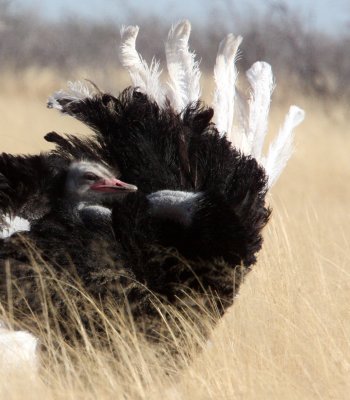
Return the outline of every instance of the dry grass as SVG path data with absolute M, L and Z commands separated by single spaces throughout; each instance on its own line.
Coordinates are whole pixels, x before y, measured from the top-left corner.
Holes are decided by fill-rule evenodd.
M 74 350 L 63 344 L 60 350 L 52 350 L 39 377 L 32 377 L 26 372 L 6 380 L 0 380 L 0 398 L 15 399 L 175 399 L 346 399 L 350 390 L 350 246 L 350 160 L 349 156 L 350 138 L 345 116 L 340 106 L 330 118 L 314 99 L 293 99 L 307 110 L 307 119 L 297 132 L 296 153 L 273 191 L 270 201 L 274 209 L 272 219 L 265 232 L 265 243 L 257 265 L 247 279 L 235 304 L 212 334 L 211 343 L 190 363 L 181 370 L 166 374 L 155 352 L 130 333 L 112 338 L 112 348 L 122 348 L 122 359 L 116 360 L 108 353 L 92 348 Z M 48 131 L 86 132 L 81 125 L 67 118 L 62 118 L 44 107 L 46 94 L 63 84 L 47 71 L 46 81 L 33 93 L 28 82 L 19 95 L 20 84 L 4 78 L 0 100 L 1 129 L 0 136 L 2 151 L 31 152 L 47 148 L 41 137 Z M 276 130 L 287 108 L 282 100 L 273 110 L 271 131 Z

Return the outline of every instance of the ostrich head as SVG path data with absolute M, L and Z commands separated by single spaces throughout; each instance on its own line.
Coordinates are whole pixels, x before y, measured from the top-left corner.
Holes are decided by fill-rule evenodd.
M 126 183 L 120 180 L 106 167 L 96 162 L 84 161 L 79 161 L 71 164 L 69 168 L 66 176 L 64 192 L 66 198 L 70 200 L 85 201 L 100 203 L 101 201 L 116 200 L 123 197 L 128 193 L 137 191 L 137 187 L 131 184 Z

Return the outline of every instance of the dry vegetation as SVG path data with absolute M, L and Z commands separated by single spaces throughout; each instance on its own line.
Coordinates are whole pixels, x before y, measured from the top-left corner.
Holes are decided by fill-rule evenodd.
M 326 113 L 325 107 L 314 98 L 300 99 L 290 95 L 296 103 L 307 110 L 307 119 L 297 131 L 295 154 L 277 185 L 272 190 L 270 201 L 273 207 L 273 218 L 264 233 L 265 243 L 258 262 L 244 284 L 235 304 L 212 334 L 211 343 L 202 344 L 203 350 L 181 369 L 169 360 L 166 371 L 155 351 L 138 339 L 132 331 L 125 330 L 121 335 L 111 331 L 111 349 L 107 352 L 91 347 L 72 349 L 63 343 L 60 348 L 52 348 L 43 357 L 43 367 L 37 377 L 25 370 L 0 382 L 0 398 L 13 399 L 244 399 L 346 399 L 350 390 L 350 268 L 350 160 L 349 156 L 350 136 L 344 108 L 340 106 L 332 110 L 331 116 Z M 12 152 L 33 152 L 48 148 L 42 139 L 43 134 L 53 129 L 62 132 L 87 132 L 79 124 L 44 108 L 47 94 L 65 83 L 49 71 L 27 71 L 16 78 L 2 75 L 0 102 L 1 127 L 0 134 L 1 150 Z M 279 88 L 279 100 L 272 110 L 271 131 L 275 131 L 280 123 L 289 103 Z M 189 345 L 202 341 L 188 325 Z M 126 81 L 117 74 L 115 87 L 121 89 Z M 116 348 L 121 355 L 118 359 L 112 356 Z M 189 349 L 180 348 L 180 356 Z M 79 72 L 76 76 L 87 76 Z

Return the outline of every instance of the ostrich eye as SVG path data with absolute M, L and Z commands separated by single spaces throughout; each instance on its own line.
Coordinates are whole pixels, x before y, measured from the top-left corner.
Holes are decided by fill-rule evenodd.
M 91 172 L 86 172 L 85 174 L 84 172 L 83 178 L 87 180 L 94 181 L 98 180 L 99 178 L 98 176 Z

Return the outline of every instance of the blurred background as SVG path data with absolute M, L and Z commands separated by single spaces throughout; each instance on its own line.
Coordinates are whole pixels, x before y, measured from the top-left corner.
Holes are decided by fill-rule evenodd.
M 182 2 L 171 0 L 155 0 L 151 3 L 142 1 L 98 0 L 73 1 L 67 0 L 0 0 L 0 69 L 14 71 L 19 74 L 28 67 L 49 68 L 70 78 L 73 69 L 104 68 L 117 65 L 116 45 L 119 39 L 119 30 L 123 24 L 137 24 L 142 26 L 137 43 L 147 61 L 153 57 L 162 60 L 164 55 L 163 44 L 170 25 L 180 19 L 187 18 L 193 23 L 191 45 L 198 55 L 203 70 L 208 71 L 212 70 L 219 41 L 229 32 L 244 35 L 238 66 L 245 71 L 254 61 L 263 60 L 272 64 L 277 80 L 288 79 L 288 84 L 298 85 L 298 90 L 334 99 L 350 99 L 350 3 L 346 0 L 322 0 L 258 1 L 216 0 L 189 0 Z
M 241 82 L 245 72 L 255 61 L 264 60 L 272 65 L 277 85 L 274 95 L 274 103 L 296 101 L 302 107 L 312 109 L 316 102 L 327 108 L 327 117 L 339 119 L 347 112 L 350 94 L 350 4 L 347 0 L 287 1 L 189 0 L 182 2 L 171 0 L 156 0 L 151 3 L 142 1 L 100 0 L 71 1 L 67 0 L 0 0 L 0 110 L 2 121 L 0 136 L 3 151 L 22 152 L 46 148 L 41 138 L 45 131 L 55 129 L 69 129 L 71 125 L 64 122 L 51 123 L 57 117 L 45 110 L 45 102 L 50 93 L 66 85 L 67 80 L 90 78 L 102 89 L 117 93 L 130 84 L 126 73 L 120 67 L 116 50 L 120 39 L 119 31 L 123 24 L 137 24 L 141 27 L 136 46 L 149 63 L 153 57 L 164 62 L 164 43 L 169 27 L 180 19 L 187 18 L 192 24 L 190 47 L 196 52 L 203 74 L 202 84 L 204 100 L 210 99 L 212 92 L 212 71 L 219 42 L 229 31 L 244 38 L 237 63 Z

